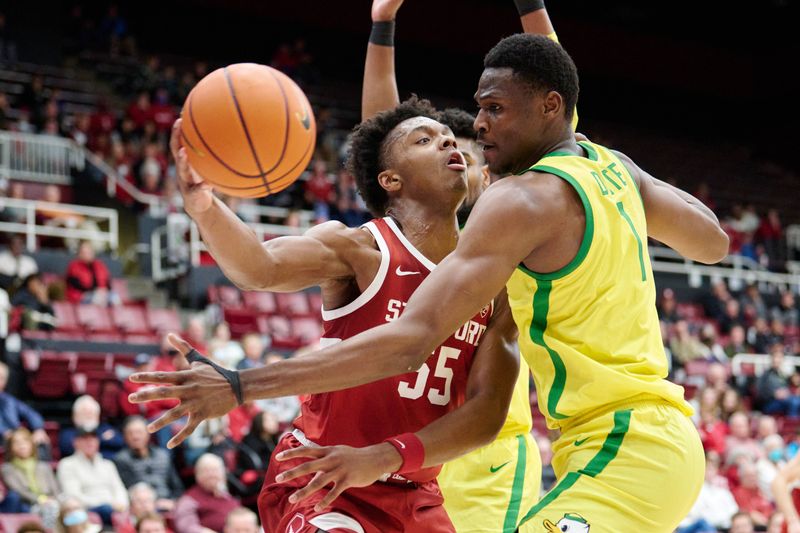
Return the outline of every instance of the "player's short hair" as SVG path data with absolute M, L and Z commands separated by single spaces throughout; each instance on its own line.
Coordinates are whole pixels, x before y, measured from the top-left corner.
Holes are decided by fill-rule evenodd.
M 446 108 L 441 113 L 441 117 L 440 121 L 451 129 L 455 137 L 459 137 L 472 139 L 476 139 L 476 133 L 473 127 L 475 116 L 459 108 Z
M 564 98 L 565 118 L 571 121 L 578 98 L 579 84 L 576 66 L 569 55 L 561 45 L 542 35 L 516 34 L 503 39 L 488 52 L 484 59 L 484 68 L 510 68 L 516 77 L 528 84 L 533 91 L 556 91 Z
M 388 135 L 398 125 L 408 119 L 421 116 L 439 121 L 440 114 L 429 101 L 413 95 L 393 109 L 382 112 L 356 126 L 352 134 L 350 150 L 346 164 L 347 170 L 354 176 L 359 193 L 374 216 L 384 216 L 389 202 L 388 193 L 378 184 L 377 176 L 389 166 L 387 155 L 389 146 L 385 146 Z

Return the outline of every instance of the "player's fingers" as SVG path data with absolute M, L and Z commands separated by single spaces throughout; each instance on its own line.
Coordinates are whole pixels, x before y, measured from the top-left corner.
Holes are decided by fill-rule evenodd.
M 168 342 L 184 356 L 186 356 L 193 348 L 189 343 L 180 337 L 173 333 L 168 333 Z
M 147 428 L 150 433 L 154 433 L 166 426 L 182 418 L 187 414 L 188 410 L 185 405 L 182 403 L 177 406 L 169 410 L 147 426 Z
M 328 453 L 326 448 L 322 447 L 312 447 L 303 446 L 290 450 L 284 451 L 276 455 L 276 459 L 279 461 L 285 461 L 300 458 L 315 458 L 313 459 L 324 457 Z
M 173 124 L 172 129 L 170 140 L 170 149 L 172 154 L 176 161 L 178 160 L 178 153 L 181 146 L 180 138 L 181 132 L 181 125 L 182 119 L 178 118 Z
M 174 436 L 168 441 L 167 446 L 168 449 L 173 449 L 182 443 L 188 436 L 192 434 L 199 424 L 204 418 L 193 414 L 189 416 L 188 423 Z
M 321 512 L 326 508 L 331 506 L 334 501 L 340 496 L 343 491 L 347 488 L 344 484 L 337 482 L 331 490 L 325 496 L 322 500 L 315 505 L 315 512 Z
M 322 472 L 318 472 L 312 480 L 304 487 L 292 494 L 289 498 L 290 503 L 296 503 L 304 500 L 323 488 L 327 485 L 332 482 L 331 474 Z
M 297 478 L 312 474 L 316 472 L 323 472 L 327 470 L 324 459 L 317 459 L 319 460 L 309 461 L 284 472 L 276 476 L 276 481 L 280 483 L 287 482 Z
M 186 381 L 187 375 L 187 371 L 179 371 L 171 372 L 159 371 L 157 372 L 143 372 L 131 374 L 128 379 L 132 382 L 137 383 L 159 384 L 172 385 L 178 385 L 182 384 Z M 145 391 L 141 391 L 130 396 L 136 396 L 141 393 L 149 392 L 149 389 Z

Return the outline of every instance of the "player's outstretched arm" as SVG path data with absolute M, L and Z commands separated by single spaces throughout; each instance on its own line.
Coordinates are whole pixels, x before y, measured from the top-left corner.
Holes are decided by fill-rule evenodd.
M 519 358 L 516 344 L 517 332 L 504 290 L 496 299 L 495 312 L 470 369 L 465 404 L 428 425 L 416 433 L 424 448 L 423 468 L 440 465 L 493 441 L 504 423 L 519 370 Z M 303 458 L 311 460 L 282 474 L 277 481 L 283 482 L 308 475 L 318 473 L 309 484 L 296 492 L 293 497 L 299 502 L 332 483 L 334 487 L 317 505 L 318 512 L 328 506 L 346 489 L 370 485 L 387 473 L 398 471 L 402 466 L 402 458 L 395 447 L 387 442 L 361 448 L 342 446 L 320 447 L 301 447 L 279 454 L 276 458 L 281 461 Z
M 366 58 L 362 91 L 362 121 L 367 120 L 379 112 L 392 109 L 400 103 L 395 72 L 394 29 L 396 14 L 404 0 L 373 0 L 371 12 L 373 26 L 368 45 Z
M 696 261 L 709 264 L 718 262 L 727 255 L 729 247 L 729 238 L 721 227 L 715 214 L 700 201 L 688 193 L 655 178 L 637 166 L 630 158 L 615 151 L 638 184 L 645 210 L 649 236 L 669 246 L 685 257 Z
M 784 514 L 787 529 L 787 533 L 800 533 L 800 517 L 791 496 L 791 488 L 800 478 L 800 454 L 796 454 L 795 457 L 779 470 L 771 485 L 777 509 Z
M 204 181 L 189 165 L 185 150 L 180 144 L 180 118 L 173 127 L 171 149 L 176 162 L 179 189 L 184 199 L 185 210 L 197 224 L 205 244 L 227 277 L 240 288 L 248 290 L 292 291 L 323 284 L 329 280 L 354 276 L 351 260 L 364 258 L 372 250 L 376 260 L 379 255 L 367 242 L 372 238 L 363 231 L 350 229 L 337 222 L 331 222 L 312 228 L 303 236 L 278 238 L 262 243 L 248 226 L 221 201 L 212 194 L 211 185 Z
M 541 35 L 545 35 L 557 41 L 554 28 L 545 7 L 543 0 L 514 0 L 514 2 L 519 14 L 523 29 L 525 33 Z

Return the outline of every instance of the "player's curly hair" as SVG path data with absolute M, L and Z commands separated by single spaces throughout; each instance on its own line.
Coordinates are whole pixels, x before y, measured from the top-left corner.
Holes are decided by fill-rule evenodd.
M 484 68 L 510 68 L 518 78 L 526 82 L 534 91 L 556 91 L 564 98 L 565 118 L 571 120 L 578 98 L 579 90 L 579 81 L 576 67 L 571 58 L 561 45 L 542 35 L 516 34 L 503 39 L 489 51 L 484 60 Z
M 455 136 L 464 138 L 475 139 L 476 133 L 473 128 L 475 116 L 459 108 L 446 108 L 441 113 L 441 122 L 450 128 Z
M 359 193 L 374 216 L 384 216 L 389 202 L 389 195 L 380 185 L 377 179 L 378 175 L 389 166 L 388 147 L 385 142 L 388 135 L 395 127 L 405 120 L 420 116 L 440 121 L 440 114 L 428 100 L 413 95 L 393 109 L 382 112 L 356 126 L 352 132 L 350 149 L 346 164 L 346 168 L 355 179 Z

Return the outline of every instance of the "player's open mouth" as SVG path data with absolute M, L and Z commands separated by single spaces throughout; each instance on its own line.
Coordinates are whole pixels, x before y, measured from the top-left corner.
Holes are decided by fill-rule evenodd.
M 457 171 L 462 172 L 466 169 L 466 165 L 462 154 L 458 151 L 454 151 L 449 158 L 446 166 L 450 169 Z

